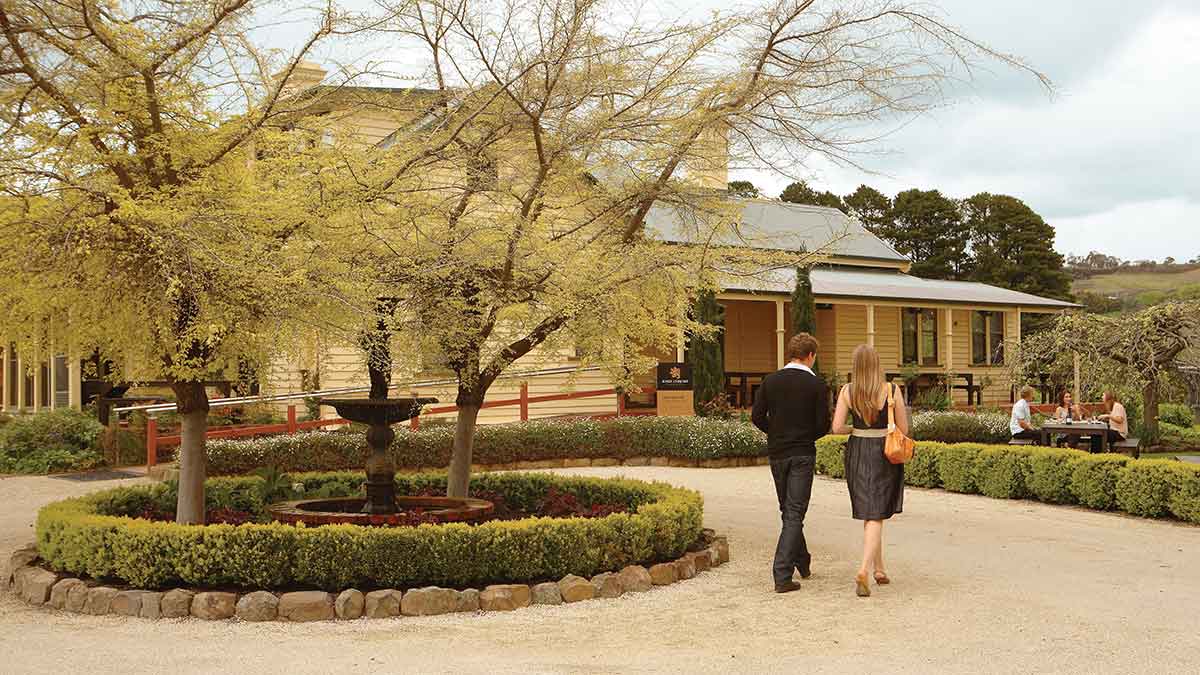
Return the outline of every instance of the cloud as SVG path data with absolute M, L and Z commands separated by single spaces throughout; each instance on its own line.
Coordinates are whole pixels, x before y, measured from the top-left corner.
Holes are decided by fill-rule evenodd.
M 1146 259 L 1159 259 L 1170 256 L 1183 263 L 1200 256 L 1200 201 L 1190 201 L 1181 197 L 1151 201 L 1124 203 L 1107 210 L 1074 217 L 1061 218 L 1056 221 L 1056 248 L 1062 252 L 1082 255 L 1095 250 L 1131 260 Z
M 817 184 L 843 194 L 864 182 L 891 194 L 910 187 L 937 188 L 960 198 L 980 191 L 1003 192 L 1025 200 L 1059 230 L 1059 251 L 1084 254 L 1092 248 L 1123 257 L 1180 257 L 1180 248 L 1200 253 L 1200 165 L 1200 125 L 1195 122 L 1200 99 L 1200 21 L 1200 8 L 1167 3 L 1144 15 L 1141 22 L 1116 31 L 1104 10 L 1080 15 L 1072 4 L 1074 32 L 1064 30 L 1063 17 L 1021 30 L 1011 25 L 1021 41 L 1053 46 L 1063 33 L 1064 66 L 1077 76 L 1064 81 L 1050 68 L 1050 75 L 1060 81 L 1061 95 L 1053 99 L 1007 95 L 1009 86 L 983 87 L 989 97 L 966 101 L 911 124 L 882 142 L 897 153 L 864 161 L 885 176 L 866 174 L 813 157 L 808 167 Z M 787 180 L 757 173 L 771 195 Z M 1072 46 L 1095 41 L 1084 55 L 1070 54 Z M 1032 82 L 1024 89 L 1037 91 Z

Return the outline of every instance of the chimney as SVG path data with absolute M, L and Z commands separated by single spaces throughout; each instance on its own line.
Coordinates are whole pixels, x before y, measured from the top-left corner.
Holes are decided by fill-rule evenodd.
M 726 190 L 728 183 L 728 166 L 729 160 L 728 129 L 723 125 L 718 129 L 705 130 L 696 142 L 694 155 L 685 163 L 686 177 L 692 183 L 707 190 Z
M 283 91 L 290 93 L 299 93 L 320 84 L 328 73 L 317 63 L 305 60 L 298 63 L 293 71 Z M 282 71 L 276 77 L 282 77 Z

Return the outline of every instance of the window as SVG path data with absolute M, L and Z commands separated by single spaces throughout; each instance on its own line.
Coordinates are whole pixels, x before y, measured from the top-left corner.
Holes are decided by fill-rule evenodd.
M 64 408 L 70 406 L 70 392 L 71 376 L 67 358 L 65 355 L 56 355 L 53 360 L 54 376 L 54 407 L 59 408 Z
M 971 323 L 972 365 L 1002 365 L 1004 356 L 1004 313 L 995 311 L 976 311 L 972 313 Z
M 938 330 L 937 311 L 932 309 L 903 308 L 901 320 L 902 344 L 902 360 L 905 365 L 916 365 L 933 366 L 938 364 Z
M 916 310 L 904 309 L 902 312 L 902 341 L 903 345 L 902 354 L 902 362 L 905 364 L 916 364 L 918 361 L 918 349 L 917 345 L 918 321 Z

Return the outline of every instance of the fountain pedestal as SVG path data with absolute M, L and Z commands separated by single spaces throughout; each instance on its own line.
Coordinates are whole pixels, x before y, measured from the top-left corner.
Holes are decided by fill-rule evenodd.
M 436 398 L 423 398 L 413 397 L 401 399 L 321 399 L 320 404 L 333 406 L 341 417 L 348 420 L 369 425 L 366 436 L 370 452 L 366 464 L 366 501 L 361 512 L 376 515 L 396 514 L 397 510 L 395 487 L 395 464 L 390 451 L 390 445 L 396 436 L 390 425 L 408 420 L 419 414 L 423 405 L 437 402 Z

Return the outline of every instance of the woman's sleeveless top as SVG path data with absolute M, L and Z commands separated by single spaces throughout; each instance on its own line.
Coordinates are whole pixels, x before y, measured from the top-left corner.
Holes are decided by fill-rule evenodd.
M 851 406 L 851 412 L 853 423 L 853 427 L 859 429 L 885 429 L 888 427 L 887 412 L 887 403 L 886 400 L 878 413 L 873 424 L 869 424 L 857 414 Z M 884 386 L 890 387 L 892 384 L 888 383 Z

